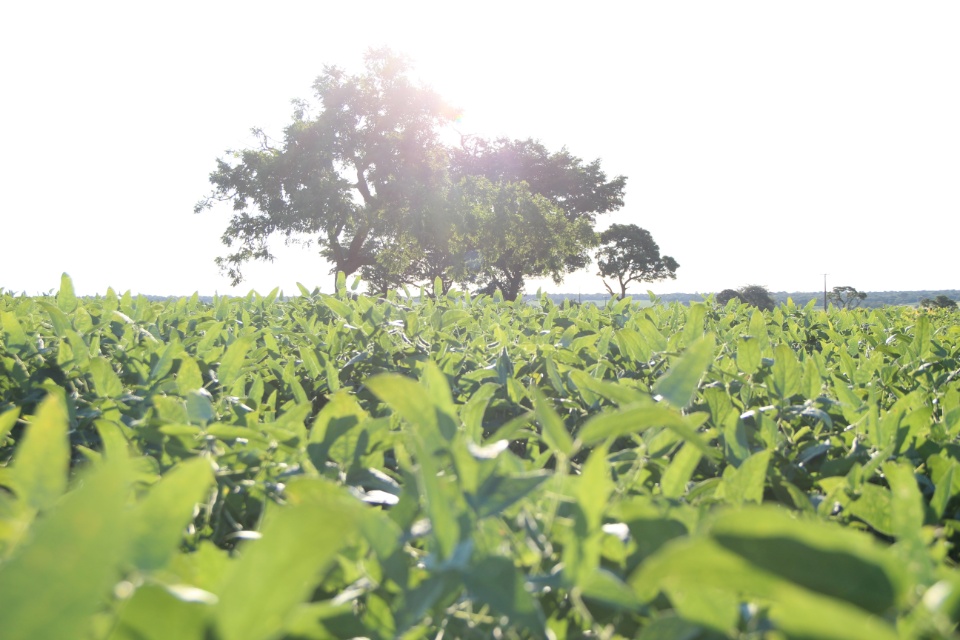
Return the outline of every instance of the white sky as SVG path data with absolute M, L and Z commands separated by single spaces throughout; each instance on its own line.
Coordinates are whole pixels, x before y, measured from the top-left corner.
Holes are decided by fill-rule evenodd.
M 555 150 L 564 145 L 586 161 L 599 157 L 609 176 L 628 175 L 626 207 L 600 219 L 600 229 L 615 221 L 649 228 L 661 249 L 681 264 L 676 281 L 634 287 L 633 292 L 709 292 L 756 282 L 775 290 L 814 291 L 827 282 L 870 291 L 960 288 L 955 250 L 960 218 L 960 3 L 953 0 L 919 2 L 851 1 L 521 2 L 406 2 L 369 0 L 363 3 L 299 2 L 10 2 L 0 8 L 0 121 L 4 127 L 0 171 L 0 288 L 31 293 L 56 290 L 61 272 L 70 273 L 80 294 L 119 290 L 171 295 L 267 292 L 275 286 L 295 295 L 297 281 L 331 291 L 328 266 L 307 250 L 293 247 L 272 264 L 250 266 L 247 280 L 234 290 L 213 264 L 230 212 L 225 209 L 193 215 L 192 205 L 209 191 L 207 176 L 225 150 L 251 144 L 249 129 L 257 125 L 278 136 L 290 119 L 292 97 L 311 97 L 310 84 L 328 63 L 359 71 L 367 47 L 387 45 L 413 59 L 416 74 L 464 112 L 462 131 L 489 136 L 536 137 Z M 592 269 L 544 290 L 598 292 L 604 289 Z

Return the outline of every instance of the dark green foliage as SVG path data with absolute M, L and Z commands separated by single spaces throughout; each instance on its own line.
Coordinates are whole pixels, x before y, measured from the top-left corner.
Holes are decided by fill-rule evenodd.
M 932 299 L 928 298 L 921 299 L 920 306 L 927 308 L 933 308 L 953 310 L 957 308 L 957 302 L 944 295 L 939 295 Z
M 758 285 L 747 285 L 736 290 L 726 289 L 717 294 L 715 299 L 718 304 L 725 305 L 732 299 L 736 299 L 744 304 L 752 306 L 762 310 L 769 311 L 773 310 L 776 304 L 771 294 L 765 287 Z

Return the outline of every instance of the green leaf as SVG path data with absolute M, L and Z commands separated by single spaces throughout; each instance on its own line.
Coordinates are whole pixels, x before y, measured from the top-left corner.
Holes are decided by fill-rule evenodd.
M 476 511 L 478 517 L 482 518 L 498 514 L 526 496 L 552 476 L 546 472 L 534 472 L 534 473 L 510 476 L 492 475 L 483 482 L 477 491 L 476 496 L 467 496 L 468 500 Z
M 129 458 L 129 442 L 123 430 L 127 428 L 115 422 L 98 418 L 94 423 L 97 433 L 100 437 L 103 449 L 103 453 L 108 459 L 117 458 Z
M 795 353 L 788 345 L 780 343 L 774 350 L 774 363 L 771 370 L 770 383 L 771 389 L 775 396 L 785 402 L 801 391 L 801 370 Z
M 299 352 L 305 368 L 309 376 L 315 380 L 320 380 L 323 376 L 324 370 L 321 366 L 315 351 L 309 346 L 304 346 L 299 347 Z
M 582 594 L 584 598 L 618 610 L 635 611 L 639 609 L 640 603 L 631 589 L 621 579 L 611 572 L 603 568 L 598 568 L 597 570 L 589 573 L 582 581 L 580 585 Z
M 162 354 L 150 371 L 150 379 L 156 381 L 166 376 L 172 368 L 174 359 L 182 353 L 182 345 L 178 342 L 172 342 L 162 347 Z
M 14 407 L 1 413 L 0 414 L 0 443 L 2 443 L 6 437 L 16 425 L 20 414 L 19 408 Z
M 850 515 L 860 519 L 882 534 L 893 536 L 893 527 L 891 517 L 892 498 L 889 489 L 870 483 L 865 483 L 859 489 L 860 495 L 853 501 L 846 505 L 846 511 Z
M 744 373 L 752 375 L 759 369 L 761 362 L 761 352 L 759 340 L 752 336 L 742 336 L 737 343 L 736 360 L 739 367 Z
M 353 313 L 353 308 L 346 303 L 334 297 L 327 295 L 321 295 L 321 302 L 336 315 L 344 320 L 349 320 Z M 338 291 L 342 291 L 345 289 L 338 287 Z
M 803 368 L 803 372 L 800 385 L 801 391 L 799 392 L 809 399 L 815 399 L 821 395 L 823 386 L 823 382 L 816 362 L 813 357 L 807 356 L 804 362 Z
M 408 378 L 397 374 L 380 374 L 367 380 L 365 384 L 379 399 L 386 403 L 412 426 L 437 431 L 438 426 L 435 406 L 423 386 Z
M 731 466 L 726 467 L 723 474 L 723 482 L 718 497 L 723 496 L 730 504 L 741 505 L 746 502 L 762 503 L 767 470 L 772 453 L 768 450 L 756 453 L 747 458 L 737 469 Z
M 922 529 L 924 522 L 925 503 L 916 481 L 912 465 L 895 462 L 883 463 L 883 472 L 890 484 L 892 497 L 891 512 L 891 526 L 897 541 L 897 546 L 907 561 L 907 565 L 915 579 L 922 584 L 933 585 L 935 572 L 933 560 L 928 552 Z
M 61 279 L 61 284 L 60 289 L 56 297 L 58 308 L 65 313 L 72 313 L 77 309 L 78 303 L 71 278 L 67 273 L 63 273 Z
M 262 640 L 275 637 L 286 618 L 296 606 L 307 599 L 326 568 L 332 564 L 341 548 L 350 542 L 356 533 L 359 503 L 355 506 L 344 501 L 337 487 L 331 485 L 331 491 L 325 505 L 315 497 L 310 503 L 275 511 L 264 525 L 261 540 L 247 542 L 242 546 L 239 559 L 233 562 L 225 577 L 215 615 L 222 640 Z
M 688 443 L 684 443 L 668 466 L 661 479 L 661 492 L 668 498 L 680 498 L 686 491 L 686 487 L 702 457 L 701 453 L 695 446 Z
M 712 452 L 697 433 L 688 418 L 675 409 L 662 403 L 648 405 L 632 406 L 600 414 L 589 419 L 578 432 L 578 440 L 589 446 L 610 438 L 615 438 L 657 427 L 668 427 L 692 444 L 705 455 L 710 456 Z M 693 414 L 704 417 L 706 414 Z
M 763 312 L 756 308 L 751 315 L 749 323 L 749 334 L 753 336 L 758 342 L 761 351 L 761 355 L 765 355 L 769 350 L 769 334 Z
M 944 516 L 948 503 L 955 494 L 954 490 L 955 476 L 960 481 L 960 473 L 955 473 L 958 467 L 957 462 L 951 459 L 945 466 L 946 468 L 935 481 L 935 491 L 930 503 L 937 518 L 940 519 Z M 2 423 L 3 416 L 0 414 L 0 423 Z M 0 426 L 0 436 L 4 431 Z
M 736 628 L 740 615 L 740 599 L 736 594 L 724 589 L 705 587 L 694 585 L 685 585 L 681 588 L 675 589 L 667 589 L 667 594 L 676 611 L 685 619 L 726 634 L 736 636 L 731 631 Z
M 483 383 L 459 409 L 459 415 L 466 432 L 474 442 L 478 443 L 482 441 L 483 433 L 483 417 L 487 407 L 497 391 L 498 385 L 491 383 Z
M 185 527 L 191 520 L 197 503 L 203 501 L 213 483 L 213 477 L 210 461 L 204 458 L 194 458 L 178 465 L 153 486 L 131 515 L 132 561 L 141 571 L 150 571 L 164 567 L 182 540 Z
M 178 392 L 182 395 L 201 389 L 204 385 L 202 375 L 196 360 L 186 355 L 181 355 L 181 363 L 176 378 Z
M 173 593 L 183 594 L 183 591 L 171 590 L 160 585 L 148 584 L 139 587 L 130 599 L 123 606 L 113 633 L 109 636 L 110 640 L 140 640 L 199 639 L 204 637 L 207 620 L 211 607 L 202 601 L 189 601 Z
M 463 576 L 465 586 L 478 603 L 488 605 L 496 614 L 508 617 L 510 625 L 524 630 L 535 638 L 547 638 L 545 623 L 537 600 L 526 590 L 524 576 L 519 572 L 510 559 L 498 556 L 488 556 L 479 559 Z
M 88 368 L 96 391 L 101 397 L 112 398 L 120 397 L 124 392 L 122 382 L 114 370 L 110 361 L 102 357 L 91 358 Z
M 3 341 L 7 348 L 15 351 L 20 354 L 29 353 L 35 353 L 36 349 L 25 332 L 16 315 L 10 311 L 2 311 L 0 314 L 0 324 L 3 330 Z
M 2 636 L 9 640 L 26 640 L 87 637 L 92 616 L 103 608 L 112 587 L 118 578 L 120 566 L 126 554 L 125 504 L 128 494 L 128 474 L 122 462 L 108 462 L 87 475 L 77 490 L 67 495 L 59 505 L 34 525 L 31 536 L 0 569 L 0 601 L 3 611 Z
M 688 344 L 703 336 L 704 330 L 704 320 L 706 313 L 706 305 L 703 303 L 691 303 L 688 309 L 682 332 L 685 345 Z
M 63 338 L 73 331 L 73 326 L 68 316 L 56 305 L 42 299 L 39 304 L 46 312 L 54 329 L 54 332 L 58 337 Z
M 696 393 L 700 379 L 706 372 L 714 358 L 715 339 L 713 334 L 706 334 L 691 344 L 679 360 L 675 361 L 670 369 L 654 386 L 653 391 L 678 408 L 685 408 L 690 405 Z
M 702 637 L 703 630 L 700 626 L 676 616 L 668 614 L 653 620 L 644 626 L 642 632 L 637 636 L 637 640 L 695 640 Z
M 212 405 L 209 393 L 202 389 L 197 391 L 193 391 L 186 394 L 186 410 L 189 421 L 193 424 L 204 426 L 216 419 L 216 413 Z
M 333 394 L 314 420 L 308 440 L 307 452 L 316 468 L 322 470 L 329 458 L 345 466 L 352 461 L 358 440 L 364 423 L 369 417 L 352 394 L 342 391 Z
M 882 464 L 883 472 L 891 487 L 892 500 L 891 507 L 891 524 L 893 535 L 901 540 L 907 540 L 918 542 L 922 545 L 921 530 L 924 520 L 924 502 L 917 485 L 912 468 L 902 463 L 892 462 Z
M 563 421 L 537 387 L 531 385 L 530 392 L 533 399 L 537 419 L 542 428 L 542 437 L 545 444 L 558 453 L 566 457 L 570 455 L 574 448 L 574 443 Z
M 615 490 L 615 486 L 610 476 L 610 466 L 607 460 L 607 446 L 598 446 L 592 451 L 581 469 L 581 473 L 575 486 L 576 498 L 585 517 L 588 531 L 593 532 L 597 531 L 600 527 L 610 494 Z
M 228 347 L 221 360 L 217 373 L 217 377 L 221 385 L 225 389 L 229 389 L 240 376 L 246 355 L 255 342 L 255 337 L 247 335 L 237 339 Z
M 578 369 L 572 369 L 566 374 L 573 384 L 580 389 L 586 389 L 595 394 L 620 406 L 637 403 L 644 399 L 644 394 L 638 390 L 608 381 L 596 378 Z
M 418 462 L 417 479 L 425 511 L 430 519 L 433 538 L 436 542 L 438 556 L 445 561 L 453 555 L 461 537 L 461 530 L 457 520 L 457 511 L 444 494 L 440 477 L 441 469 L 435 457 L 435 449 L 428 445 L 428 435 L 415 428 L 408 434 Z
M 643 563 L 630 579 L 630 584 L 643 595 L 644 601 L 662 590 L 677 591 L 692 587 L 699 589 L 707 587 L 742 593 L 751 599 L 762 599 L 769 607 L 769 615 L 777 627 L 789 637 L 806 638 L 831 638 L 839 640 L 859 640 L 866 638 L 893 640 L 899 636 L 883 619 L 847 602 L 810 591 L 763 569 L 708 539 L 693 539 L 670 543 L 654 556 Z
M 20 498 L 34 508 L 42 511 L 51 508 L 63 494 L 66 489 L 70 457 L 67 410 L 61 394 L 49 393 L 39 405 L 36 413 L 30 420 L 16 453 L 13 466 L 17 491 Z
M 758 507 L 722 514 L 710 528 L 710 534 L 720 545 L 747 560 L 754 566 L 812 591 L 853 604 L 866 611 L 881 614 L 892 608 L 903 594 L 904 577 L 894 558 L 869 538 L 855 531 L 832 524 L 798 518 L 786 511 L 776 508 Z

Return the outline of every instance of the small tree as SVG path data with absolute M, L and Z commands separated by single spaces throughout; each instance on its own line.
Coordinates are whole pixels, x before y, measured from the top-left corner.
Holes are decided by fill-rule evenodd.
M 725 289 L 717 294 L 715 297 L 715 301 L 719 304 L 724 306 L 732 300 L 735 299 L 740 300 L 740 297 L 737 291 L 732 289 Z
M 957 309 L 957 302 L 944 295 L 938 295 L 935 299 L 925 298 L 921 299 L 920 303 L 921 307 L 933 309 L 939 308 L 940 309 L 948 309 L 952 310 Z
M 765 287 L 758 285 L 747 285 L 736 290 L 726 289 L 717 294 L 715 298 L 717 303 L 725 305 L 731 300 L 735 298 L 746 304 L 754 306 L 762 310 L 766 310 L 770 311 L 774 309 L 776 304 L 771 294 Z
M 838 286 L 833 288 L 832 292 L 828 293 L 827 297 L 829 301 L 844 309 L 852 309 L 857 307 L 867 296 L 866 292 L 861 292 L 850 286 Z
M 746 303 L 763 310 L 771 311 L 775 308 L 776 304 L 771 294 L 765 287 L 758 285 L 747 285 L 738 290 L 740 299 Z
M 628 225 L 614 224 L 600 234 L 601 247 L 596 255 L 601 277 L 615 277 L 620 287 L 620 298 L 625 297 L 627 286 L 632 282 L 652 282 L 667 279 L 675 279 L 679 264 L 671 256 L 661 256 L 659 247 L 648 231 L 632 224 Z M 604 284 L 611 295 L 615 295 L 609 284 L 604 279 Z

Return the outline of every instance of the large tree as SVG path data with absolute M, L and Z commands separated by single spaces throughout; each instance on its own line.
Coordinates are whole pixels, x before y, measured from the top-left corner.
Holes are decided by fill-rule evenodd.
M 233 216 L 221 239 L 232 251 L 216 260 L 235 284 L 242 279 L 242 265 L 251 260 L 273 260 L 268 241 L 273 237 L 315 246 L 336 272 L 361 273 L 373 291 L 384 292 L 406 283 L 440 283 L 444 291 L 456 281 L 490 291 L 500 288 L 508 299 L 519 295 L 526 277 L 550 276 L 555 279 L 590 262 L 588 250 L 596 244 L 595 215 L 622 207 L 625 177 L 608 180 L 597 160 L 586 164 L 565 149 L 552 153 L 536 140 L 486 140 L 466 136 L 458 147 L 442 144 L 442 133 L 457 113 L 432 91 L 410 80 L 407 62 L 384 49 L 368 53 L 365 72 L 354 76 L 329 66 L 314 84 L 315 102 L 296 101 L 293 120 L 276 144 L 257 130 L 258 147 L 229 153 L 210 176 L 214 191 L 197 205 L 198 212 L 221 200 L 233 203 Z
M 210 207 L 215 201 L 232 201 L 234 214 L 221 240 L 233 251 L 216 260 L 235 284 L 242 279 L 242 265 L 249 260 L 273 260 L 267 241 L 276 234 L 290 241 L 317 245 L 320 255 L 332 263 L 334 272 L 355 273 L 363 267 L 375 264 L 377 248 L 402 236 L 412 217 L 420 216 L 439 201 L 446 182 L 447 150 L 440 140 L 440 128 L 454 118 L 457 113 L 432 91 L 410 80 L 407 63 L 385 49 L 368 52 L 365 72 L 354 76 L 329 65 L 313 85 L 316 104 L 296 100 L 292 123 L 285 129 L 283 139 L 275 144 L 262 131 L 254 130 L 260 144 L 255 148 L 228 152 L 229 160 L 218 159 L 216 170 L 209 175 L 214 191 L 197 205 L 197 211 Z
M 675 279 L 679 265 L 675 259 L 669 256 L 661 256 L 659 246 L 648 231 L 635 225 L 614 224 L 600 234 L 600 248 L 596 256 L 601 278 L 615 277 L 619 286 L 621 298 L 626 297 L 626 289 L 631 282 L 652 282 L 668 279 Z M 612 295 L 616 295 L 605 279 L 604 284 Z

